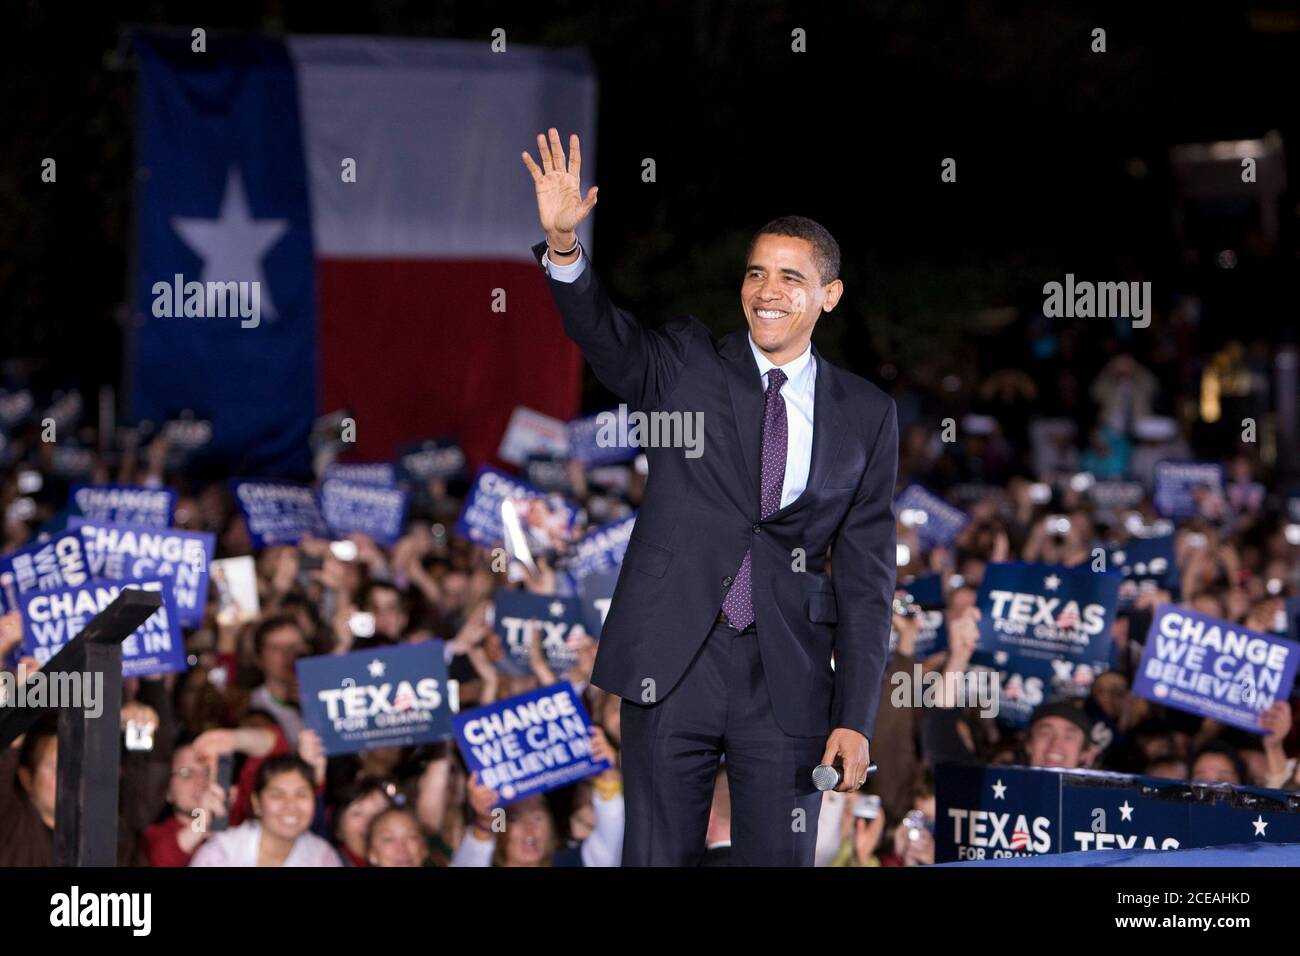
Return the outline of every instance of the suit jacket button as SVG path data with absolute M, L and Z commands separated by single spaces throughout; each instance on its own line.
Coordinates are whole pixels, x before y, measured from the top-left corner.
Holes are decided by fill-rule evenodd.
M 729 576 L 722 579 L 722 584 L 724 587 L 728 587 L 732 584 L 733 578 Z

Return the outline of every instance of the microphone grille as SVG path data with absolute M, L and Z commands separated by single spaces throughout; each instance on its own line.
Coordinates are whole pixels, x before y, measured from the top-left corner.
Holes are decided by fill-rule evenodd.
M 840 780 L 840 773 L 832 766 L 823 764 L 815 767 L 812 772 L 812 781 L 816 789 L 820 791 L 826 791 L 833 790 Z

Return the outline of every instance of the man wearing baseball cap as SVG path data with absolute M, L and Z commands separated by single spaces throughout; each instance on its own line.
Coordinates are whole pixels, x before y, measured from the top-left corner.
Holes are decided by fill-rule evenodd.
M 1079 769 L 1087 767 L 1096 756 L 1096 749 L 1091 738 L 1091 722 L 1083 710 L 1066 701 L 1041 704 L 1033 713 L 1025 743 L 1030 766 L 1040 768 Z

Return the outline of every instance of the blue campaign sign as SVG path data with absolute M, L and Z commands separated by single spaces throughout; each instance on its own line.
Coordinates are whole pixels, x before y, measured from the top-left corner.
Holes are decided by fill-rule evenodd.
M 322 485 L 320 493 L 321 511 L 328 527 L 333 534 L 341 536 L 356 532 L 363 533 L 383 544 L 394 544 L 402 535 L 407 505 L 407 491 L 398 488 L 359 484 L 328 478 Z
M 591 753 L 590 717 L 571 684 L 560 682 L 453 717 L 457 743 L 470 770 L 478 772 L 480 782 L 498 792 L 502 805 L 564 786 L 610 768 L 608 761 L 594 759 Z
M 1086 566 L 1074 568 L 1042 564 L 1014 562 L 988 564 L 976 602 L 981 612 L 980 635 L 973 661 L 1002 671 L 1002 691 L 999 718 L 1010 727 L 1023 727 L 1036 704 L 1055 698 L 1086 696 L 1096 675 L 1108 667 L 1111 653 L 1110 631 L 1115 618 L 1121 577 L 1117 571 L 1095 572 Z
M 629 434 L 628 417 L 624 408 L 622 416 L 616 409 L 569 421 L 568 426 L 569 456 L 589 467 L 621 463 L 634 459 L 642 448 L 633 439 L 638 436 Z
M 935 861 L 939 863 L 1059 853 L 1059 778 L 1052 773 L 1019 767 L 940 764 L 936 769 Z
M 1276 701 L 1289 699 L 1294 682 L 1300 645 L 1281 637 L 1252 630 L 1174 605 L 1161 605 L 1155 610 L 1132 692 L 1151 701 L 1210 718 L 1261 735 L 1258 717 Z
M 928 550 L 935 547 L 949 545 L 969 524 L 969 516 L 963 511 L 949 504 L 920 485 L 910 484 L 896 499 L 895 510 L 904 525 L 915 529 L 923 547 Z
M 250 480 L 236 480 L 233 484 L 235 499 L 245 520 L 254 547 L 259 548 L 279 544 L 296 544 L 307 534 L 325 538 L 329 532 L 320 510 L 315 492 L 306 485 L 282 481 Z
M 451 716 L 457 707 L 456 686 L 449 683 L 440 640 L 347 653 L 300 658 L 296 664 L 304 723 L 321 736 L 327 754 L 331 756 L 385 747 L 394 747 L 436 742 L 451 737 Z
M 208 593 L 209 570 L 215 547 L 215 535 L 207 533 L 91 521 L 83 518 L 72 518 L 69 523 L 80 534 L 89 570 L 96 581 L 123 581 L 156 579 L 166 581 L 175 600 L 178 623 L 182 628 L 197 628 L 202 626 Z
M 619 570 L 636 520 L 636 512 L 592 530 L 570 546 L 563 565 L 576 582 L 580 582 L 589 575 Z
M 1137 597 L 1142 594 L 1155 589 L 1177 591 L 1180 583 L 1180 573 L 1175 559 L 1174 540 L 1172 534 L 1150 538 L 1133 538 L 1124 544 L 1110 547 L 1108 557 L 1111 567 L 1119 570 L 1123 578 L 1119 593 L 1119 607 L 1124 608 L 1132 607 Z
M 1223 492 L 1223 469 L 1220 464 L 1209 462 L 1183 462 L 1161 461 L 1155 465 L 1153 502 L 1158 513 L 1166 518 L 1188 518 L 1198 514 L 1198 498 L 1205 495 L 1221 496 Z
M 92 579 L 79 533 L 65 530 L 45 541 L 22 548 L 0 559 L 0 592 L 4 598 L 4 607 L 8 610 L 17 609 L 20 596 L 32 591 L 47 591 L 84 585 Z
M 333 479 L 355 484 L 388 487 L 395 486 L 397 479 L 396 466 L 390 462 L 352 463 L 339 463 L 335 462 L 327 466 L 324 477 L 327 481 Z
M 23 649 L 43 666 L 114 600 L 123 589 L 155 590 L 162 593 L 163 606 L 122 642 L 122 677 L 140 677 L 187 670 L 187 660 L 170 588 L 159 580 L 123 583 L 94 582 L 78 587 L 24 594 L 19 605 L 23 621 Z
M 912 596 L 912 602 L 921 607 L 920 626 L 912 655 L 918 659 L 930 656 L 947 648 L 947 635 L 941 575 L 936 573 L 917 577 L 902 589 Z
M 1022 767 L 940 764 L 936 769 L 936 862 L 977 861 L 1006 857 L 1102 850 L 1172 850 L 1212 846 L 1300 841 L 1300 811 L 1292 806 L 1287 792 L 1225 785 L 1209 785 L 1101 771 L 1033 769 Z
M 594 637 L 599 639 L 619 575 L 619 570 L 592 573 L 581 579 L 578 585 L 579 596 L 582 603 L 583 620 L 587 631 Z
M 1207 834 L 1193 833 L 1184 796 L 1188 790 L 1182 782 L 1123 777 L 1124 782 L 1144 779 L 1143 785 L 1118 786 L 1112 774 L 1074 773 L 1063 781 L 1061 796 L 1061 852 L 1113 849 L 1174 850 L 1190 846 L 1204 846 Z
M 420 484 L 435 479 L 451 480 L 464 475 L 466 460 L 464 452 L 453 439 L 425 441 L 404 446 L 396 453 L 396 464 L 402 479 L 413 484 Z
M 548 506 L 549 512 L 558 523 L 571 529 L 577 520 L 578 508 L 556 496 L 548 496 L 531 484 L 489 466 L 482 466 L 476 474 L 454 530 L 456 534 L 476 544 L 487 546 L 501 544 L 504 536 L 501 517 L 501 502 L 507 499 L 533 498 L 543 500 Z
M 578 598 L 535 594 L 523 591 L 498 590 L 494 597 L 493 627 L 504 643 L 504 648 L 515 667 L 529 671 L 529 639 L 534 633 L 541 642 L 549 667 L 559 675 L 573 668 L 577 658 L 574 642 L 589 634 L 585 622 L 582 602 Z
M 71 492 L 71 499 L 78 514 L 90 520 L 166 528 L 172 524 L 177 494 L 173 489 L 115 485 L 75 485 Z

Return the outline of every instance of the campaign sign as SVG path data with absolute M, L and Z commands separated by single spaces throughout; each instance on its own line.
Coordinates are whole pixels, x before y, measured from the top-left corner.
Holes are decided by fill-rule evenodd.
M 1060 784 L 1058 774 L 1021 767 L 964 765 L 942 763 L 935 768 L 936 798 L 935 840 L 935 863 L 1040 855 L 1060 852 L 1058 829 Z
M 397 478 L 395 464 L 388 462 L 358 463 L 340 463 L 334 462 L 327 466 L 324 477 L 327 481 L 332 479 L 354 484 L 378 486 L 388 488 L 395 486 Z
M 1155 465 L 1153 502 L 1158 514 L 1170 518 L 1189 518 L 1198 514 L 1198 497 L 1206 494 L 1221 496 L 1223 491 L 1223 469 L 1220 464 L 1208 462 L 1181 462 L 1161 461 Z
M 503 638 L 506 652 L 516 666 L 529 672 L 529 639 L 540 640 L 549 667 L 559 675 L 573 668 L 577 658 L 573 642 L 589 635 L 584 620 L 582 603 L 578 598 L 535 594 L 523 591 L 498 590 L 494 597 L 493 628 Z
M 578 583 L 588 575 L 619 570 L 636 520 L 636 512 L 625 517 L 592 530 L 570 546 L 566 557 L 565 568 Z
M 594 759 L 591 752 L 590 719 L 579 695 L 568 682 L 551 685 L 455 716 L 452 721 L 458 745 L 470 770 L 478 772 L 480 782 L 498 792 L 502 805 L 567 785 L 610 768 L 608 761 Z
M 583 620 L 587 631 L 595 638 L 599 639 L 610 606 L 620 572 L 616 569 L 608 571 L 592 573 L 582 578 L 578 584 L 579 595 L 582 605 Z
M 626 412 L 620 416 L 617 410 L 609 410 L 596 415 L 575 419 L 568 423 L 569 456 L 587 467 L 592 467 L 623 463 L 634 459 L 640 451 L 639 444 L 630 439 Z
M 949 504 L 920 485 L 912 484 L 907 486 L 895 501 L 895 510 L 905 525 L 915 528 L 921 544 L 926 550 L 950 544 L 966 527 L 970 519 L 966 513 Z
M 1300 645 L 1280 636 L 1258 632 L 1167 603 L 1156 608 L 1132 691 L 1140 697 L 1262 735 L 1258 717 L 1276 701 L 1289 699 L 1294 681 Z
M 538 454 L 563 457 L 568 454 L 568 430 L 565 422 L 523 406 L 517 406 L 512 413 L 497 454 L 501 460 L 517 467 L 522 467 L 530 455 Z
M 186 654 L 176 615 L 171 589 L 162 580 L 127 582 L 93 582 L 79 587 L 24 594 L 19 605 L 23 621 L 23 649 L 43 666 L 60 650 L 89 624 L 92 619 L 110 605 L 123 589 L 161 591 L 164 604 L 122 642 L 122 676 L 128 678 L 183 671 L 187 668 Z
M 157 579 L 167 582 L 175 599 L 178 622 L 182 628 L 196 628 L 202 625 L 208 593 L 209 570 L 216 537 L 211 533 L 97 522 L 72 517 L 70 524 L 80 534 L 89 570 L 96 580 L 125 581 Z
M 1173 535 L 1151 538 L 1134 538 L 1122 545 L 1111 547 L 1108 557 L 1111 566 L 1118 569 L 1124 578 L 1119 593 L 1119 607 L 1124 608 L 1132 607 L 1138 596 L 1156 589 L 1174 591 L 1179 588 L 1180 576 L 1175 557 Z
M 20 595 L 33 591 L 47 591 L 84 585 L 92 579 L 79 533 L 64 530 L 47 540 L 18 550 L 0 559 L 0 592 L 4 598 L 4 607 L 9 610 L 17 609 Z
M 913 650 L 913 656 L 917 659 L 925 658 L 948 648 L 945 612 L 945 602 L 943 597 L 941 575 L 936 573 L 920 576 L 902 588 L 912 597 L 912 602 L 920 607 L 919 621 L 920 625 Z
M 328 536 L 328 529 L 319 508 L 316 494 L 310 487 L 292 482 L 257 480 L 236 480 L 234 484 L 234 495 L 245 520 L 254 548 L 280 544 L 297 544 L 307 533 L 322 538 Z
M 456 687 L 449 683 L 440 640 L 333 655 L 302 657 L 296 663 L 304 724 L 321 736 L 326 754 L 332 756 L 381 748 L 431 743 L 451 737 L 451 715 L 456 707 Z
M 506 499 L 536 498 L 543 499 L 560 522 L 571 529 L 577 520 L 578 508 L 555 496 L 546 497 L 540 490 L 528 483 L 489 466 L 482 466 L 476 474 L 454 529 L 456 534 L 480 545 L 491 546 L 500 544 L 504 538 L 501 516 L 501 502 Z
M 321 511 L 327 525 L 334 535 L 341 536 L 356 532 L 366 534 L 378 542 L 391 545 L 401 537 L 407 505 L 407 491 L 400 489 L 328 479 L 322 483 L 320 494 Z
M 1036 769 L 1023 767 L 944 764 L 936 768 L 936 862 L 989 861 L 999 858 L 1103 850 L 1170 850 L 1251 843 L 1295 842 L 1300 839 L 1300 813 L 1290 805 L 1288 793 L 1260 788 L 1212 785 L 1100 771 Z
M 136 486 L 104 485 L 75 485 L 71 492 L 71 498 L 79 514 L 89 520 L 165 528 L 171 526 L 177 494 L 173 489 Z
M 1086 696 L 1097 673 L 1108 668 L 1111 651 L 1110 629 L 1115 619 L 1121 575 L 1116 571 L 1093 572 L 1087 566 L 1072 568 L 1042 564 L 1013 562 L 988 564 L 976 601 L 981 615 L 974 663 L 991 666 L 1003 672 L 999 719 L 1009 727 L 1023 727 L 1036 705 L 1052 698 Z
M 430 440 L 404 446 L 397 452 L 396 463 L 402 479 L 415 484 L 421 484 L 430 480 L 460 478 L 464 472 L 466 461 L 464 452 L 453 440 Z

